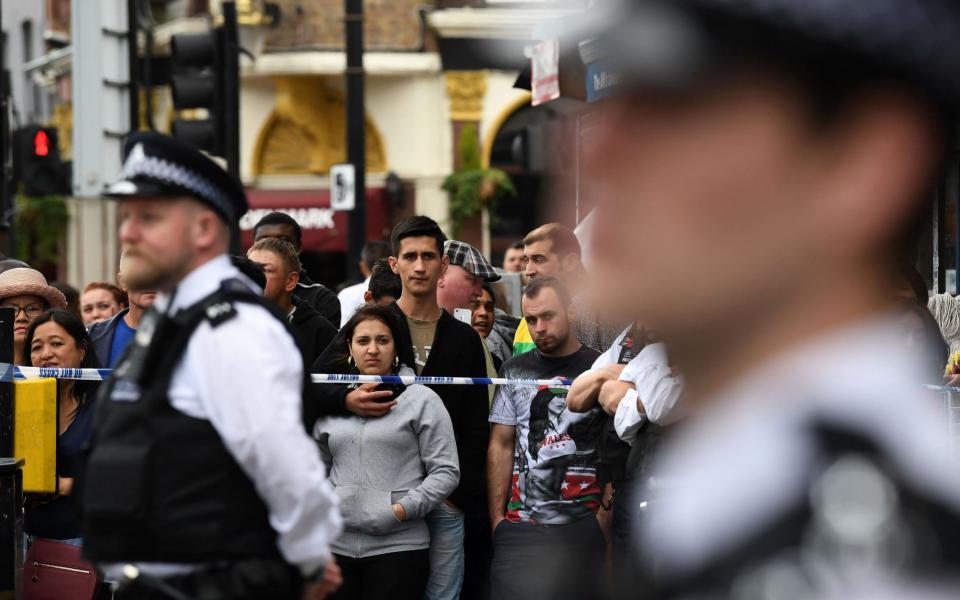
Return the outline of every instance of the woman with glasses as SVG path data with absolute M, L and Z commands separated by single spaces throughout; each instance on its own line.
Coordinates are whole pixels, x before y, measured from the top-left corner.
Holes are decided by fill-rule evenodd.
M 66 299 L 60 291 L 48 285 L 44 276 L 37 270 L 26 268 L 15 268 L 0 273 L 0 308 L 11 308 L 15 310 L 14 327 L 14 365 L 21 366 L 25 364 L 24 351 L 27 331 L 33 321 L 46 310 L 52 308 L 65 308 L 67 304 Z

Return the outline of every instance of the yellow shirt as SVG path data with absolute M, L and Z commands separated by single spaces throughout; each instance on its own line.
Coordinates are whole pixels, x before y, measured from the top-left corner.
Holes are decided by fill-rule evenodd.
M 517 356 L 533 349 L 535 345 L 529 332 L 525 319 L 521 319 L 513 341 L 513 356 Z

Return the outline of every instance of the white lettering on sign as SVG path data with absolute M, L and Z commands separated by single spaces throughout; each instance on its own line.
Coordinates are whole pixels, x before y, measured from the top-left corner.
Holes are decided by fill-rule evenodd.
M 593 75 L 593 92 L 600 92 L 612 87 L 619 85 L 620 79 L 619 73 L 608 71 L 602 71 Z
M 240 222 L 241 231 L 250 231 L 262 217 L 272 212 L 281 212 L 290 216 L 304 229 L 335 229 L 334 215 L 337 212 L 329 208 L 259 208 L 250 210 L 241 217 Z

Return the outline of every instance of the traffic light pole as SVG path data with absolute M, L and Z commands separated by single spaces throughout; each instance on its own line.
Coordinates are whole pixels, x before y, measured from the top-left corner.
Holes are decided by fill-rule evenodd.
M 8 213 L 8 208 L 12 205 L 11 198 L 13 190 L 8 189 L 10 175 L 9 170 L 9 155 L 11 139 L 9 125 L 8 87 L 9 83 L 5 57 L 6 44 L 0 44 L 0 224 L 2 224 Z M 11 221 L 7 237 L 7 244 L 3 249 L 5 254 L 10 254 L 13 250 L 11 238 L 13 224 Z M 2 31 L 2 10 L 0 10 L 0 31 Z
M 138 10 L 139 4 L 138 0 L 127 0 L 127 45 L 129 68 L 129 119 L 131 132 L 138 131 L 140 122 L 140 106 L 139 97 L 141 88 L 145 90 L 145 97 L 153 92 L 148 83 L 145 86 L 141 76 L 140 62 L 138 46 L 139 18 Z M 148 51 L 145 63 L 151 59 Z
M 356 205 L 349 217 L 349 236 L 347 260 L 347 277 L 359 277 L 358 262 L 366 237 L 365 151 L 364 92 L 365 78 L 363 64 L 363 9 L 362 0 L 345 0 L 346 66 L 346 129 L 347 159 L 355 168 L 354 196 Z
M 222 10 L 224 22 L 222 31 L 223 41 L 224 92 L 225 96 L 224 109 L 225 128 L 224 135 L 225 156 L 228 173 L 240 179 L 240 141 L 239 137 L 240 127 L 239 99 L 240 95 L 239 62 L 239 48 L 236 3 L 231 1 L 222 3 Z
M 19 598 L 21 593 L 20 578 L 23 562 L 22 552 L 23 548 L 22 520 L 23 513 L 22 470 L 25 461 L 14 457 L 14 385 L 12 381 L 0 381 L 0 597 Z M 0 362 L 10 365 L 14 363 L 13 321 L 15 316 L 14 309 L 2 308 L 0 312 Z

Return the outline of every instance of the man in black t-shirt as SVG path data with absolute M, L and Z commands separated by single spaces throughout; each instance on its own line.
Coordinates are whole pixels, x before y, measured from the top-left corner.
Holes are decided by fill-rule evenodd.
M 487 467 L 490 516 L 493 529 L 494 558 L 491 567 L 491 598 L 546 598 L 557 592 L 566 567 L 575 567 L 579 591 L 588 591 L 602 568 L 605 541 L 595 515 L 602 499 L 597 478 L 598 445 L 604 419 L 600 407 L 580 414 L 566 410 L 566 387 L 505 385 L 497 389 L 490 418 L 492 425 Z M 534 379 L 573 378 L 590 368 L 600 353 L 580 343 L 571 329 L 576 316 L 569 293 L 556 278 L 536 278 L 523 293 L 522 310 L 536 348 L 505 362 L 500 376 L 511 379 Z M 585 597 L 580 593 L 573 593 L 565 581 L 564 591 L 572 597 Z

